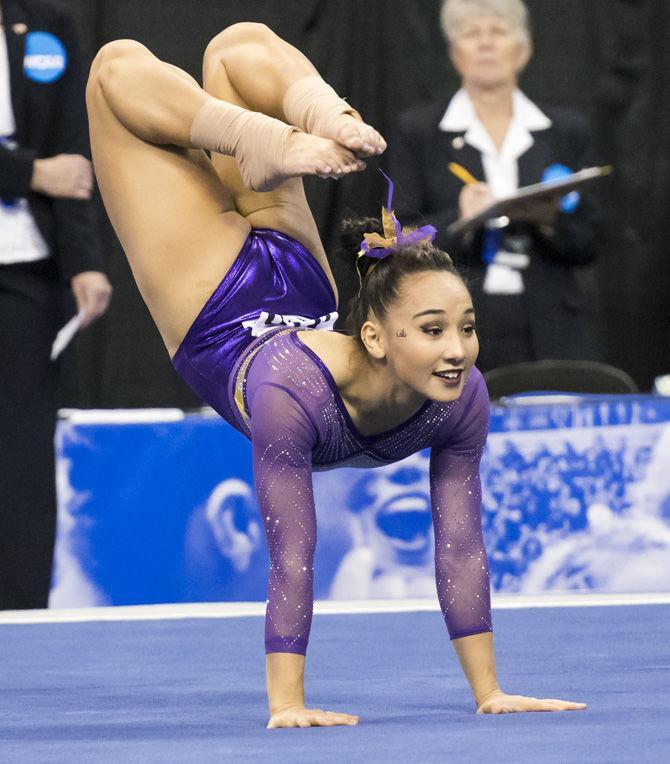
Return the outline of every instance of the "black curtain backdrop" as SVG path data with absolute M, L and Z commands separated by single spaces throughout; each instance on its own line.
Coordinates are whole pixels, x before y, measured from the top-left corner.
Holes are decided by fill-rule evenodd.
M 655 374 L 670 372 L 670 235 L 666 220 L 670 214 L 670 57 L 670 4 L 665 0 L 528 0 L 533 22 L 535 54 L 522 79 L 522 87 L 533 100 L 576 107 L 592 117 L 604 159 L 614 164 L 617 172 L 604 192 L 607 213 L 601 233 L 598 264 L 581 275 L 594 299 L 602 298 L 603 327 L 609 361 L 631 373 L 642 389 L 648 389 Z M 438 23 L 439 0 L 141 0 L 68 0 L 80 24 L 85 53 L 90 60 L 101 45 L 116 38 L 136 38 L 165 60 L 180 66 L 200 81 L 201 57 L 207 43 L 220 29 L 241 20 L 262 21 L 306 54 L 323 76 L 384 134 L 403 108 L 452 93 L 459 83 L 448 62 Z M 108 316 L 76 340 L 63 363 L 62 405 L 78 407 L 195 406 L 200 404 L 174 373 L 157 332 L 135 288 L 123 254 L 99 204 L 100 229 L 115 294 Z M 347 210 L 376 215 L 385 190 L 380 174 L 372 170 L 337 183 L 308 179 L 307 193 L 327 248 L 333 248 L 335 227 Z M 353 289 L 355 278 L 347 266 L 333 258 L 333 268 L 342 295 L 341 312 Z

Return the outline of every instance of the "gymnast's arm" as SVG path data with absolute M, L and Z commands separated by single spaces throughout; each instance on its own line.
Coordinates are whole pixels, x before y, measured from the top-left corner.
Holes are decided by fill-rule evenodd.
M 488 393 L 482 376 L 473 369 L 469 387 L 462 397 L 464 413 L 445 441 L 432 446 L 430 468 L 431 494 L 435 531 L 435 564 L 438 595 L 448 630 L 458 657 L 474 696 L 478 713 L 502 713 L 519 711 L 580 710 L 586 705 L 553 699 L 540 699 L 506 694 L 500 687 L 497 680 L 492 631 L 488 562 L 481 529 L 481 488 L 479 466 L 488 431 L 489 411 Z
M 265 526 L 271 565 L 268 586 L 268 600 L 265 625 L 266 675 L 270 717 L 268 728 L 358 723 L 358 717 L 347 714 L 305 708 L 304 681 L 305 655 L 310 632 L 313 604 L 313 562 L 316 540 L 316 519 L 313 494 L 311 455 L 318 433 L 307 411 L 288 384 L 264 382 L 257 385 L 253 368 L 247 384 L 247 398 L 250 406 L 255 485 L 260 509 Z
M 487 696 L 500 689 L 497 681 L 493 646 L 488 563 L 481 528 L 481 489 L 479 466 L 488 431 L 489 403 L 484 380 L 477 370 L 473 369 L 461 399 L 462 412 L 456 425 L 449 423 L 442 442 L 434 443 L 431 449 L 430 472 L 431 499 L 435 534 L 435 566 L 437 591 L 446 625 L 478 706 Z

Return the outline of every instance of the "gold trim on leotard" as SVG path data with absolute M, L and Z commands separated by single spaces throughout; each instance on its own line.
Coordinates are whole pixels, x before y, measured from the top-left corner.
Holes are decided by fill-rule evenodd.
M 250 417 L 246 409 L 246 376 L 250 363 L 255 357 L 257 353 L 266 343 L 264 340 L 255 345 L 242 362 L 239 367 L 235 377 L 234 396 L 234 402 L 245 425 L 249 430 L 250 421 Z M 268 340 L 287 334 L 293 331 L 304 329 L 303 327 L 290 327 L 272 333 L 267 339 Z

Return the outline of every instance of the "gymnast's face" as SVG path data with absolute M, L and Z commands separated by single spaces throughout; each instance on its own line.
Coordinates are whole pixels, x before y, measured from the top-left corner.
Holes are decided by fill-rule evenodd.
M 465 86 L 492 87 L 503 84 L 515 84 L 518 74 L 525 66 L 530 56 L 530 45 L 519 30 L 514 28 L 505 19 L 495 16 L 473 16 L 465 18 L 459 26 L 457 33 L 450 45 L 450 56 L 455 68 L 461 76 Z
M 390 307 L 380 327 L 380 341 L 389 369 L 397 378 L 422 396 L 435 401 L 448 402 L 460 397 L 466 379 L 477 358 L 479 345 L 475 329 L 475 316 L 471 296 L 460 278 L 446 271 L 431 271 L 406 276 L 401 280 L 398 298 Z

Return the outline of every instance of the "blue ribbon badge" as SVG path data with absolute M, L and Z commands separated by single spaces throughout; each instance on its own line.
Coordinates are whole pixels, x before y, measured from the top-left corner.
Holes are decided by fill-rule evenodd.
M 542 182 L 557 180 L 572 174 L 572 171 L 565 165 L 557 163 L 546 168 L 541 178 Z M 562 197 L 560 202 L 561 210 L 566 213 L 571 213 L 577 208 L 580 202 L 580 193 L 577 191 L 572 191 Z
M 68 58 L 66 49 L 57 37 L 47 32 L 31 32 L 26 36 L 24 62 L 24 74 L 31 80 L 38 83 L 50 83 L 59 79 L 66 70 Z

